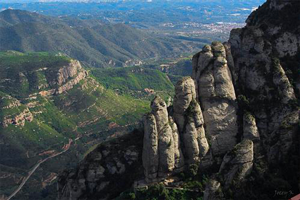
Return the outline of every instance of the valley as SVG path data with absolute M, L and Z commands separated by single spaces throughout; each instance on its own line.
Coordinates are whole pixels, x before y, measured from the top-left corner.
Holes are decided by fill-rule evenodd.
M 159 1 L 155 0 L 151 1 L 99 1 L 88 1 L 84 2 L 80 1 L 42 1 L 45 3 L 38 3 L 34 1 L 23 3 L 6 2 L 0 3 L 0 10 L 9 8 L 26 10 L 45 15 L 54 16 L 62 18 L 69 17 L 95 21 L 99 20 L 103 23 L 108 24 L 117 24 L 121 23 L 146 31 L 147 33 L 174 38 L 179 38 L 190 41 L 200 41 L 206 43 L 216 40 L 224 41 L 228 39 L 231 29 L 241 27 L 245 25 L 245 20 L 251 12 L 264 2 L 263 0 L 237 1 L 224 0 L 206 1 Z
M 139 119 L 147 111 L 150 100 L 157 94 L 164 94 L 166 99 L 173 94 L 174 85 L 166 74 L 156 69 L 133 67 L 113 69 L 82 68 L 79 62 L 63 55 L 47 53 L 23 53 L 14 51 L 0 52 L 0 72 L 1 76 L 0 91 L 1 96 L 0 103 L 1 108 L 0 113 L 1 124 L 0 147 L 2 156 L 0 160 L 1 176 L 1 195 L 9 196 L 15 190 L 33 166 L 43 160 L 51 159 L 40 166 L 30 178 L 14 199 L 29 199 L 33 198 L 53 199 L 52 193 L 55 189 L 55 179 L 41 187 L 42 181 L 59 173 L 62 167 L 72 166 L 80 160 L 100 142 L 110 138 L 118 137 L 139 126 Z M 53 159 L 51 155 L 56 155 L 69 140 L 73 140 L 70 150 L 57 158 Z M 37 190 L 29 189 L 34 187 L 41 188 Z
M 22 2 L 16 1 L 0 1 L 0 200 L 35 200 L 148 199 L 166 200 L 185 199 L 209 200 L 234 199 L 281 199 L 271 195 L 279 188 L 299 193 L 299 131 L 300 95 L 299 58 L 299 2 L 281 2 L 277 0 L 224 1 L 218 0 L 192 0 L 180 1 L 139 0 L 43 1 L 30 0 Z
M 203 41 L 189 41 L 184 39 L 180 39 L 157 36 L 133 28 L 124 24 L 103 24 L 100 20 L 96 21 L 82 20 L 68 17 L 64 18 L 51 17 L 31 12 L 19 10 L 6 10 L 0 13 L 0 51 L 13 50 L 23 52 L 44 52 L 61 53 L 78 60 L 85 66 L 101 68 L 110 67 L 123 67 L 137 65 L 141 65 L 143 60 L 152 58 L 157 59 L 168 57 L 178 57 L 182 54 L 187 53 L 192 53 L 205 44 Z

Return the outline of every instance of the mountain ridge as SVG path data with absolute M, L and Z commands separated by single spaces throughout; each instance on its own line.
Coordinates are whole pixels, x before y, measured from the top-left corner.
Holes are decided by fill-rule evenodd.
M 299 156 L 300 100 L 299 85 L 300 81 L 299 64 L 300 39 L 299 34 L 299 22 L 295 16 L 299 16 L 299 1 L 290 1 L 269 0 L 249 16 L 245 28 L 232 30 L 229 41 L 225 43 L 217 42 L 204 46 L 201 52 L 194 55 L 192 76 L 183 78 L 176 84 L 173 105 L 168 104 L 158 96 L 151 103 L 151 111 L 143 116 L 143 127 L 139 130 L 113 141 L 101 144 L 82 161 L 77 168 L 63 171 L 58 182 L 58 199 L 153 199 L 195 199 L 200 198 L 206 200 L 237 199 L 284 199 L 291 198 L 300 192 Z M 136 143 L 128 145 L 133 148 L 134 164 L 128 157 L 126 150 L 128 138 L 137 139 Z M 122 180 L 133 174 L 131 178 L 114 185 L 115 180 Z M 287 194 L 279 194 L 277 191 L 291 191 Z M 290 19 L 289 23 L 285 23 L 286 18 Z M 143 136 L 143 145 L 139 140 Z M 133 173 L 135 166 L 137 170 Z
M 54 158 L 42 164 L 34 173 L 20 192 L 13 198 L 20 199 L 40 199 L 44 198 L 53 199 L 55 188 L 54 183 L 62 166 L 70 166 L 92 149 L 95 144 L 108 138 L 114 138 L 138 126 L 137 120 L 148 110 L 147 105 L 151 97 L 156 93 L 171 93 L 174 87 L 166 75 L 157 70 L 145 69 L 139 66 L 115 69 L 87 69 L 81 66 L 80 62 L 76 60 L 61 54 L 53 54 L 45 52 L 25 53 L 13 51 L 0 52 L 0 149 L 1 153 L 0 164 L 1 187 L 0 194 L 9 196 L 34 165 L 40 160 L 63 150 L 71 139 L 73 141 L 69 150 L 58 158 Z M 127 74 L 130 79 L 123 78 L 121 83 L 115 83 L 123 86 L 121 91 L 113 87 L 107 87 L 106 83 L 114 82 L 114 78 L 120 80 L 119 73 Z M 104 77 L 107 72 L 114 74 L 114 77 Z M 157 84 L 152 84 L 154 76 Z M 114 70 L 118 70 L 117 74 Z M 48 182 L 45 180 L 53 180 Z
M 25 52 L 32 51 L 45 51 L 57 53 L 60 52 L 65 54 L 91 66 L 98 67 L 102 67 L 115 66 L 119 67 L 140 64 L 141 60 L 151 58 L 177 56 L 185 52 L 191 52 L 195 49 L 199 48 L 198 45 L 202 45 L 201 41 L 197 43 L 174 39 L 162 38 L 156 36 L 152 36 L 146 33 L 123 24 L 109 25 L 98 23 L 95 27 L 87 22 L 80 20 L 68 18 L 57 18 L 45 16 L 35 13 L 31 13 L 27 11 L 13 10 L 6 10 L 0 13 L 0 40 L 2 44 L 0 47 L 0 51 L 13 50 Z M 10 40 L 13 35 L 14 40 Z

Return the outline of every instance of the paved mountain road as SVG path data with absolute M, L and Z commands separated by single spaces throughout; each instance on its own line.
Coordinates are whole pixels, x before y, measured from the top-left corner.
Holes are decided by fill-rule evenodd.
M 28 176 L 24 179 L 23 180 L 21 184 L 19 186 L 6 200 L 10 200 L 12 198 L 21 190 L 28 180 L 32 175 L 38 168 L 40 165 L 48 160 L 58 156 L 64 153 L 69 150 L 70 147 L 73 140 L 70 139 L 68 144 L 66 144 L 63 148 L 64 150 L 60 152 L 50 156 L 44 159 L 39 161 L 28 174 Z

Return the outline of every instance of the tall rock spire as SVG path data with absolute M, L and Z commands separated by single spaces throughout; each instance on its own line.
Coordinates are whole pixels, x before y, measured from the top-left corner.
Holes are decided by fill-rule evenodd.
M 197 88 L 197 97 L 202 107 L 205 124 L 206 133 L 210 140 L 213 154 L 218 155 L 224 154 L 236 144 L 236 137 L 238 129 L 237 124 L 237 106 L 235 102 L 236 98 L 231 72 L 228 65 L 227 58 L 227 53 L 223 44 L 219 42 L 215 42 L 210 46 L 206 45 L 200 53 L 196 54 L 193 58 L 193 73 L 192 77 L 194 78 Z
M 204 123 L 202 112 L 199 104 L 196 99 L 196 95 L 195 86 L 193 79 L 187 76 L 177 83 L 175 90 L 176 94 L 175 95 L 173 107 L 174 109 L 174 115 L 175 121 L 178 125 L 184 148 L 183 147 L 184 154 L 186 157 L 186 162 L 189 164 L 199 163 L 202 157 L 206 155 L 209 149 L 209 145 L 205 136 Z
M 175 125 L 172 119 L 168 114 L 167 106 L 163 99 L 157 96 L 152 102 L 151 105 L 152 111 L 144 117 L 144 132 L 143 157 L 143 163 L 145 176 L 147 182 L 153 182 L 166 177 L 174 171 L 180 171 L 183 167 L 183 157 L 181 152 L 179 138 L 176 123 Z

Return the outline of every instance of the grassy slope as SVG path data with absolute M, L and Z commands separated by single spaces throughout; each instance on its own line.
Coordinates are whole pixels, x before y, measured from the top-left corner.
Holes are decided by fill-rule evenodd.
M 128 67 L 130 68 L 110 69 L 95 69 L 91 70 L 91 74 L 105 87 L 109 89 L 117 90 L 121 94 L 129 94 L 133 96 L 145 99 L 152 100 L 153 96 L 148 94 L 143 90 L 146 88 L 152 89 L 156 92 L 154 93 L 165 97 L 172 96 L 174 90 L 174 86 L 167 75 L 163 73 L 158 70 L 152 69 L 148 69 L 140 67 Z
M 10 181 L 0 183 L 0 194 L 10 194 L 17 185 L 16 184 L 38 160 L 43 158 L 38 154 L 48 150 L 61 151 L 63 144 L 67 143 L 69 138 L 82 137 L 67 154 L 55 159 L 41 167 L 44 171 L 38 171 L 28 183 L 28 191 L 33 187 L 41 189 L 41 177 L 45 178 L 52 172 L 56 173 L 63 169 L 62 165 L 67 166 L 80 159 L 88 149 L 111 134 L 124 131 L 131 130 L 126 125 L 134 123 L 139 120 L 143 114 L 149 111 L 150 99 L 154 96 L 144 93 L 138 97 L 137 95 L 146 88 L 150 88 L 162 93 L 172 93 L 174 87 L 166 75 L 158 70 L 146 69 L 135 67 L 115 69 L 90 69 L 89 76 L 78 84 L 72 89 L 63 94 L 48 98 L 38 95 L 36 99 L 27 98 L 31 94 L 43 90 L 51 89 L 51 87 L 38 89 L 39 85 L 47 83 L 49 76 L 49 71 L 54 77 L 56 71 L 70 61 L 70 58 L 47 53 L 22 53 L 12 51 L 8 52 L 0 52 L 0 74 L 1 78 L 0 87 L 0 120 L 10 115 L 14 116 L 20 114 L 23 110 L 28 108 L 35 118 L 32 122 L 26 122 L 24 127 L 11 125 L 5 128 L 0 126 L 0 148 L 1 152 L 0 165 L 0 175 L 9 174 Z M 17 198 L 29 199 L 30 195 L 41 195 L 40 190 L 28 193 L 24 189 Z M 10 108 L 3 108 L 18 100 L 22 105 Z M 110 128 L 112 122 L 120 127 Z M 120 87 L 123 92 L 116 92 Z M 47 70 L 41 71 L 45 66 Z

